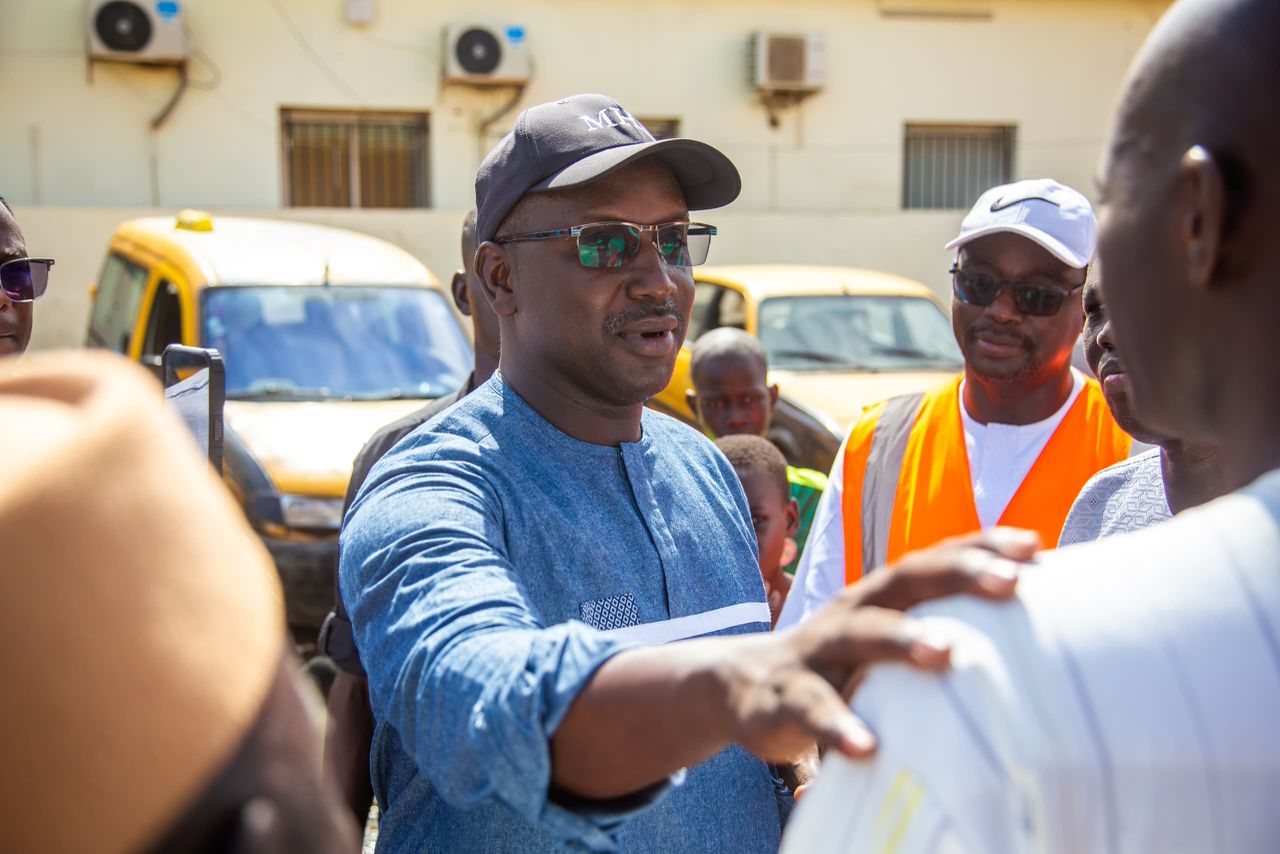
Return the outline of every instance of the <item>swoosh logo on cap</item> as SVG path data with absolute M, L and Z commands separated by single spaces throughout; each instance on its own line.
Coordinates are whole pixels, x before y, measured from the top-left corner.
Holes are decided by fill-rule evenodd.
M 1011 198 L 1007 197 L 1002 197 L 993 202 L 990 208 L 990 212 L 997 212 L 1013 206 L 1022 202 L 1034 199 L 1040 200 L 1054 205 L 1055 206 L 1060 206 L 1058 202 L 1052 199 L 1039 195 L 1028 195 L 1026 196 L 1019 196 Z

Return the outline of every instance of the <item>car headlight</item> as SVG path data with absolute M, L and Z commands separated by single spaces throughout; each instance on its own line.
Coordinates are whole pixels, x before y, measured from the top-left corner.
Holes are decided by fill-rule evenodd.
M 292 495 L 284 495 L 279 498 L 284 524 L 291 528 L 339 530 L 342 519 L 343 500 L 339 499 Z

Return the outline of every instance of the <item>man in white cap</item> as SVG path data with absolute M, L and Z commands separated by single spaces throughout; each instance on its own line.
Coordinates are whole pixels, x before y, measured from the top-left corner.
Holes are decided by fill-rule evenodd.
M 954 250 L 952 323 L 966 362 L 963 373 L 934 391 L 898 397 L 868 408 L 852 428 L 837 456 L 779 627 L 794 625 L 869 571 L 951 536 L 999 525 L 1035 530 L 1045 545 L 1055 544 L 1074 497 L 1095 472 L 1129 456 L 1132 439 L 1115 424 L 1098 384 L 1071 367 L 1071 355 L 1083 323 L 1081 293 L 1097 239 L 1097 224 L 1089 202 L 1079 192 L 1047 178 L 996 187 L 983 194 L 963 221 L 960 234 L 946 246 Z
M 874 762 L 825 765 L 790 826 L 784 853 L 1088 852 L 1280 852 L 1280 728 L 1280 433 L 1274 428 L 1280 417 L 1280 255 L 1273 232 L 1280 217 L 1280 116 L 1266 108 L 1280 83 L 1280 5 L 1272 0 L 1178 0 L 1157 24 L 1129 74 L 1101 168 L 1103 291 L 1136 414 L 1153 430 L 1218 446 L 1226 495 L 1155 526 L 1048 553 L 1023 579 L 1016 602 L 991 609 L 956 600 L 925 607 L 924 621 L 953 640 L 952 668 L 943 679 L 920 678 L 891 666 L 870 673 L 854 705 L 881 737 L 881 749 Z

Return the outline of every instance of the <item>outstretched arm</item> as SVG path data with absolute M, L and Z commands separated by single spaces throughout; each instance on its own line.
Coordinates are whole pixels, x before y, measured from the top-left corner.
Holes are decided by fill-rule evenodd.
M 901 611 L 926 600 L 956 594 L 969 594 L 990 599 L 1006 598 L 1014 592 L 1018 561 L 1029 560 L 1038 545 L 1034 533 L 996 529 L 954 539 L 906 557 L 895 567 L 875 573 L 844 591 L 802 626 L 772 635 L 711 638 L 621 652 L 605 662 L 577 695 L 552 739 L 552 781 L 557 787 L 584 798 L 609 799 L 637 791 L 684 767 L 700 762 L 733 742 L 769 761 L 787 761 L 815 743 L 857 759 L 874 750 L 874 737 L 851 712 L 847 702 L 871 663 L 896 660 L 932 670 L 948 665 L 948 641 L 924 633 Z

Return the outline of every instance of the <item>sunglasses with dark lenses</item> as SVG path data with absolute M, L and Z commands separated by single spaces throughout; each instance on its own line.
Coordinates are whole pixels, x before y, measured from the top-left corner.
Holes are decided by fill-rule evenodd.
M 953 290 L 956 297 L 965 304 L 981 307 L 990 306 L 1004 290 L 1011 289 L 1014 303 L 1020 313 L 1035 316 L 1052 316 L 1059 312 L 1068 296 L 1083 287 L 1083 283 L 1070 288 L 1051 285 L 1024 283 L 1004 280 L 988 275 L 961 270 L 956 264 L 950 268 L 953 279 Z
M 594 269 L 614 269 L 622 267 L 634 260 L 642 247 L 644 233 L 652 233 L 652 241 L 661 259 L 670 266 L 689 267 L 703 264 L 708 256 L 711 239 L 718 231 L 715 227 L 704 223 L 676 222 L 648 225 L 616 221 L 609 221 L 513 235 L 498 238 L 494 241 L 501 244 L 530 241 L 576 238 L 578 259 L 583 267 Z
M 0 289 L 11 302 L 30 302 L 42 296 L 46 290 L 50 269 L 55 262 L 51 259 L 19 258 L 0 263 Z

